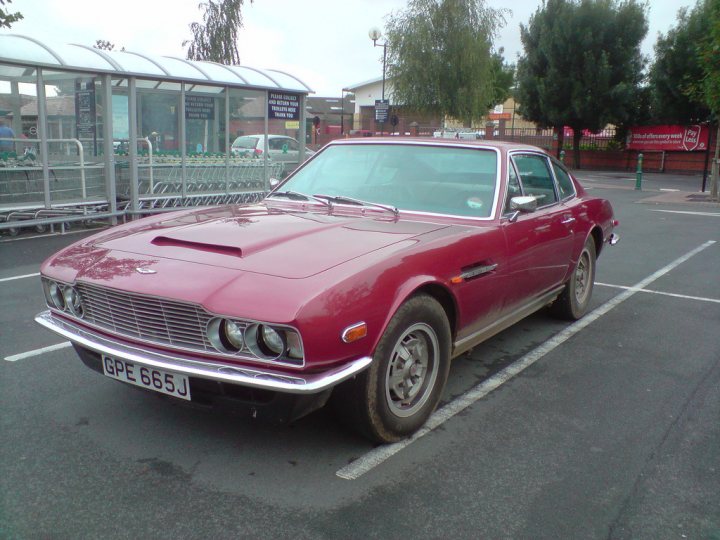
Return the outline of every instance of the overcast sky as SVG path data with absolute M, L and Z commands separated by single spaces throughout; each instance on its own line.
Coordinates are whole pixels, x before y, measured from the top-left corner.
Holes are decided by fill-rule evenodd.
M 338 96 L 343 87 L 382 76 L 382 48 L 373 49 L 367 30 L 374 26 L 384 28 L 385 16 L 406 6 L 406 0 L 256 0 L 251 4 L 247 1 L 243 9 L 244 23 L 239 42 L 241 63 L 252 67 L 278 69 L 289 72 L 303 80 L 320 96 Z M 15 0 L 8 7 L 23 13 L 25 19 L 14 24 L 10 32 L 27 35 L 50 42 L 94 44 L 96 39 L 105 39 L 132 51 L 184 57 L 186 49 L 181 43 L 191 37 L 189 23 L 202 20 L 202 11 L 197 7 L 201 0 L 123 0 L 119 1 L 95 0 Z M 490 7 L 510 9 L 505 27 L 500 29 L 494 46 L 505 48 L 505 57 L 511 61 L 522 51 L 519 35 L 519 24 L 525 23 L 541 4 L 541 0 L 486 0 Z M 651 55 L 658 32 L 665 32 L 675 24 L 677 11 L 681 6 L 694 6 L 697 0 L 649 0 L 649 32 L 643 44 L 643 53 Z

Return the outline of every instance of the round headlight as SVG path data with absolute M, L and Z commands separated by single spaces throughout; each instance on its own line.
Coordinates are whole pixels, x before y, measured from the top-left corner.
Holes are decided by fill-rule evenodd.
M 51 282 L 48 288 L 48 292 L 53 305 L 58 309 L 62 310 L 66 310 L 66 305 L 64 295 L 62 289 L 59 284 L 55 282 Z
M 228 342 L 231 347 L 239 351 L 243 346 L 244 342 L 243 331 L 242 327 L 233 321 L 229 320 L 224 320 L 224 335 Z
M 285 342 L 282 335 L 276 330 L 271 327 L 263 325 L 261 328 L 260 336 L 264 345 L 273 353 L 279 356 L 285 351 Z
M 68 286 L 64 288 L 63 293 L 64 301 L 65 305 L 72 315 L 82 318 L 84 314 L 81 297 L 78 293 L 73 287 Z

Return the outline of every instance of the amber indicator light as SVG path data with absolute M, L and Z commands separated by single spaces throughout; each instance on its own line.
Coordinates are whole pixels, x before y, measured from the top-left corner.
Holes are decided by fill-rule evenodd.
M 359 323 L 348 328 L 343 332 L 342 336 L 343 342 L 350 343 L 356 341 L 363 338 L 367 336 L 367 327 L 366 323 Z

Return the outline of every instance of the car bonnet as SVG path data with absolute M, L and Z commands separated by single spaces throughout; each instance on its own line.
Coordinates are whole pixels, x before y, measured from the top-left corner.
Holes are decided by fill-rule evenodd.
M 444 227 L 439 224 L 374 217 L 339 216 L 306 212 L 291 212 L 257 206 L 245 208 L 229 207 L 194 212 L 176 218 L 170 217 L 151 226 L 101 238 L 94 246 L 108 250 L 184 261 L 287 278 L 301 278 L 308 277 L 380 249 Z

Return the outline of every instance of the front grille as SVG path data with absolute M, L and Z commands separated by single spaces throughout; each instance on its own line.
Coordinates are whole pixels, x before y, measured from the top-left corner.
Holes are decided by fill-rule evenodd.
M 116 333 L 165 345 L 208 352 L 216 352 L 207 338 L 207 325 L 212 316 L 197 305 L 116 290 L 79 282 L 76 287 L 83 301 L 84 313 L 83 319 L 89 323 Z

